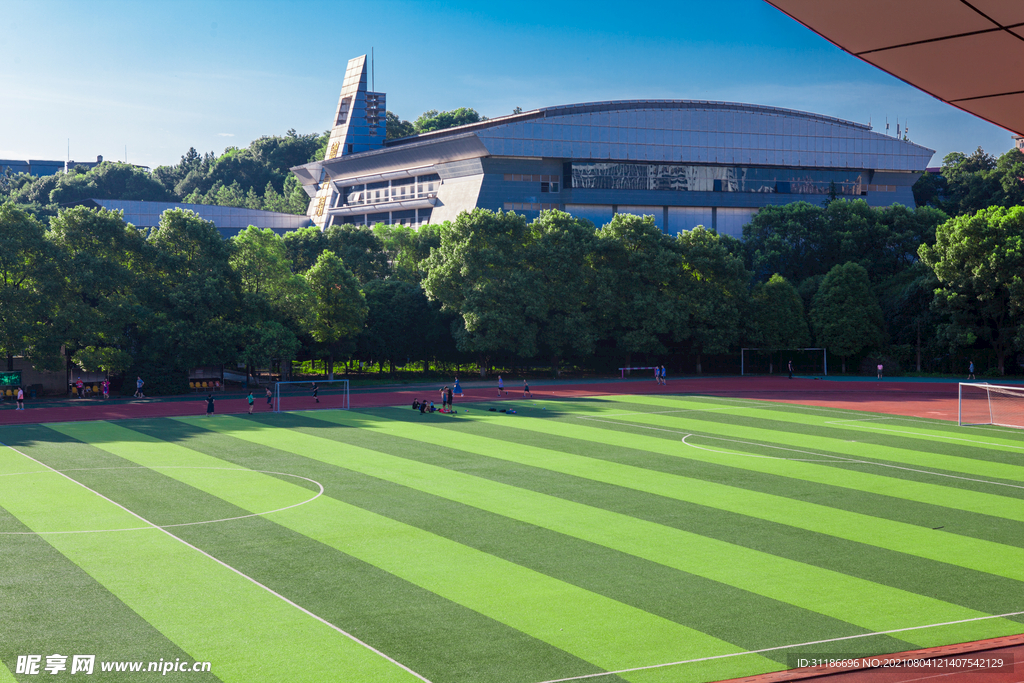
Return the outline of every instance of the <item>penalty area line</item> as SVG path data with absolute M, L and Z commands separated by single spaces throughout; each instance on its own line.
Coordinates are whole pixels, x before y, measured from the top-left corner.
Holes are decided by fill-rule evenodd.
M 711 661 L 789 649 L 864 638 L 952 625 L 1024 615 L 1024 611 L 1018 611 L 1004 614 L 994 615 L 895 629 L 807 642 L 705 657 L 617 670 L 585 675 L 547 680 L 539 683 L 562 683 L 566 682 L 661 668 L 686 664 Z
M 143 517 L 135 512 L 64 473 L 0 441 L 0 446 L 5 447 L 63 477 L 152 527 L 157 529 L 170 537 L 227 569 L 312 618 L 316 620 L 410 674 L 425 683 L 431 683 L 428 679 L 372 646 L 251 577 L 232 566 Z

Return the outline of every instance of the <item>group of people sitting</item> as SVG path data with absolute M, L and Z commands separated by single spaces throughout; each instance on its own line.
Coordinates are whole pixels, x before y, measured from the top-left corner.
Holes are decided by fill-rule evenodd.
M 437 411 L 433 402 L 422 401 L 422 402 L 415 398 L 411 406 L 414 410 L 418 409 L 421 414 L 427 412 L 433 413 Z

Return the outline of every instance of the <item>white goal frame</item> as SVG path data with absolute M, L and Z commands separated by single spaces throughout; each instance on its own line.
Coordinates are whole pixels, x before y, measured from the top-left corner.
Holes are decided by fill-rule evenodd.
M 823 358 L 823 376 L 827 376 L 827 355 L 825 347 L 806 347 L 802 348 L 782 349 L 775 349 L 772 351 L 821 351 Z M 745 375 L 745 351 L 767 351 L 767 349 L 762 349 L 758 347 L 741 347 L 741 376 Z
M 1000 397 L 1024 399 L 1024 386 L 1002 385 L 990 384 L 986 382 L 960 382 L 958 386 L 958 426 L 994 425 L 998 426 L 1024 429 L 1024 409 L 1020 420 L 1015 423 L 1003 420 L 1003 416 L 998 409 L 998 404 L 993 404 L 993 394 Z M 988 421 L 974 421 L 973 416 L 968 417 L 965 422 L 963 406 L 964 406 L 964 387 L 980 389 L 985 391 L 983 399 L 985 403 L 982 412 L 987 410 L 988 416 Z
M 350 409 L 350 400 L 349 379 L 335 379 L 333 380 L 312 380 L 298 381 L 276 382 L 275 385 L 273 401 L 273 412 L 281 412 L 281 387 L 289 385 L 305 385 L 311 389 L 314 382 L 320 387 L 327 385 L 341 384 L 344 388 L 342 395 L 343 397 L 343 404 L 340 409 L 346 410 Z

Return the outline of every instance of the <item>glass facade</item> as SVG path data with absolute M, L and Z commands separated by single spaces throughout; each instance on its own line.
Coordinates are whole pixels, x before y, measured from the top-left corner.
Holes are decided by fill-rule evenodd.
M 572 188 L 610 190 L 643 190 L 813 194 L 827 195 L 834 188 L 837 195 L 858 196 L 867 191 L 864 171 L 730 166 L 620 163 L 566 163 L 566 181 Z

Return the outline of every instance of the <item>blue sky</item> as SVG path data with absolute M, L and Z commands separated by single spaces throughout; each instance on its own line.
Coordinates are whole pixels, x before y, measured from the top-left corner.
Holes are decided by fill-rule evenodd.
M 470 107 L 489 117 L 546 106 L 598 100 L 668 98 L 745 102 L 804 110 L 872 124 L 877 132 L 909 121 L 911 140 L 937 151 L 932 166 L 951 150 L 969 152 L 980 146 L 997 155 L 1013 146 L 1009 132 L 955 109 L 846 54 L 760 0 L 648 2 L 455 1 L 449 2 L 210 0 L 205 2 L 5 0 L 0 29 L 0 158 L 64 159 L 69 141 L 72 160 L 125 159 L 149 166 L 176 163 L 190 146 L 220 154 L 228 145 L 245 146 L 259 135 L 282 135 L 291 127 L 302 133 L 325 131 L 333 115 L 347 59 L 374 50 L 376 90 L 386 92 L 388 109 L 411 121 L 425 110 Z

